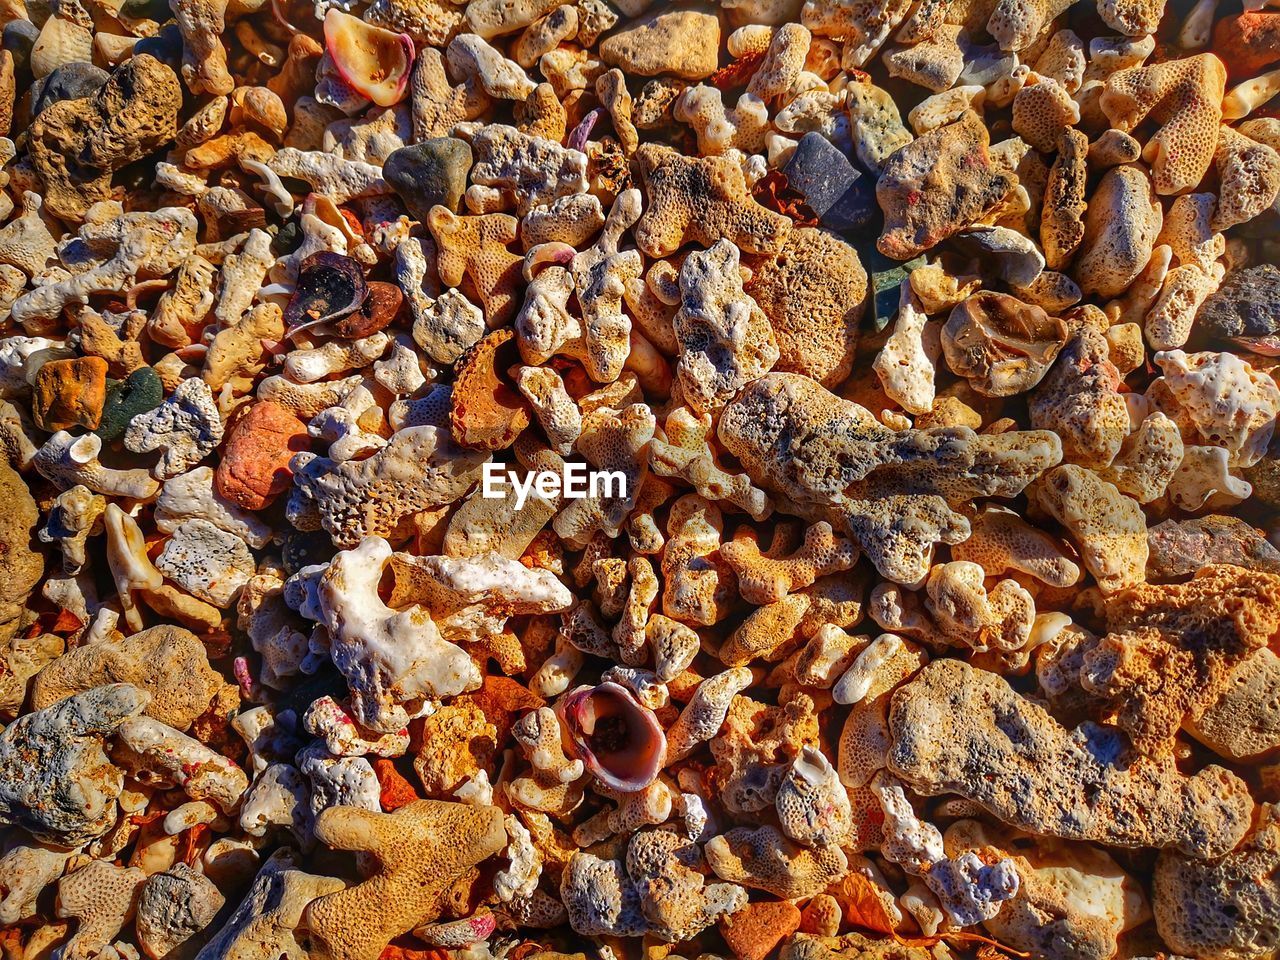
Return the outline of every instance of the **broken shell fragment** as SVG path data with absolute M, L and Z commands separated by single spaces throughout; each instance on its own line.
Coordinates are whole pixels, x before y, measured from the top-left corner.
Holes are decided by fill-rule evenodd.
M 413 40 L 407 33 L 399 34 L 370 24 L 359 18 L 331 8 L 324 18 L 325 47 L 341 78 L 356 91 L 379 106 L 388 107 L 400 102 L 405 96 L 415 55 Z
M 582 686 L 566 694 L 555 707 L 566 734 L 566 750 L 573 756 L 582 760 L 587 769 L 609 788 L 626 793 L 638 792 L 654 782 L 666 759 L 666 739 L 662 727 L 654 713 L 639 703 L 627 689 L 615 683 L 607 682 L 594 687 Z
M 339 254 L 320 252 L 306 259 L 300 266 L 295 290 L 284 312 L 285 327 L 294 334 L 304 325 L 318 324 L 343 318 L 359 309 L 370 293 L 358 261 Z
M 941 333 L 942 349 L 948 365 L 953 372 L 968 379 L 975 390 L 986 396 L 1001 397 L 1022 393 L 1038 385 L 1067 340 L 1067 329 L 1062 320 L 1050 316 L 1040 307 L 1024 303 L 1014 297 L 990 291 L 980 291 L 953 308 Z

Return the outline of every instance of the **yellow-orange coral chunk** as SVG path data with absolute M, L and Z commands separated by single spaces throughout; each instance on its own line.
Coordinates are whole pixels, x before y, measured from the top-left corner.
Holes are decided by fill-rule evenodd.
M 1161 195 L 1174 195 L 1192 190 L 1200 183 L 1214 157 L 1225 89 L 1226 72 L 1221 60 L 1207 53 L 1192 57 L 1118 71 L 1109 78 L 1100 99 L 1100 106 L 1113 127 L 1125 132 L 1132 131 L 1149 116 L 1162 126 L 1143 148 L 1143 158 L 1152 166 L 1156 191 Z

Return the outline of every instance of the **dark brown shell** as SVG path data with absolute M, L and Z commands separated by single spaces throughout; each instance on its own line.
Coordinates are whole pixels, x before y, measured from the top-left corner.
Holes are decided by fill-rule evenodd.
M 356 311 L 365 301 L 370 292 L 358 262 L 349 257 L 328 252 L 321 252 L 311 256 L 301 264 L 294 293 L 284 312 L 284 320 L 287 328 L 291 330 L 305 324 L 322 323 L 339 319 Z

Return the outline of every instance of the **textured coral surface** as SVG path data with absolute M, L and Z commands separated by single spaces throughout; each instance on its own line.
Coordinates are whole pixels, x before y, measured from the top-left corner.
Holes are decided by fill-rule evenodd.
M 1280 944 L 1280 0 L 3 0 L 0 30 L 0 960 L 1278 960 Z

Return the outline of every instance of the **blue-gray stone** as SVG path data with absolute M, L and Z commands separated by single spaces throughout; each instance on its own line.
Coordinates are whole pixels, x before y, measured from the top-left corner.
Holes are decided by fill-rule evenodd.
M 836 231 L 850 230 L 866 226 L 878 212 L 872 180 L 862 176 L 843 152 L 819 133 L 810 132 L 801 139 L 783 171 L 791 188 L 802 195 L 823 226 Z
M 28 69 L 32 50 L 40 32 L 38 27 L 28 19 L 14 19 L 4 26 L 0 45 L 11 53 L 14 59 L 15 72 L 19 74 Z
M 32 117 L 38 116 L 44 109 L 59 101 L 88 98 L 96 94 L 111 76 L 108 72 L 88 62 L 71 62 L 55 68 L 48 76 L 38 80 L 32 85 Z

